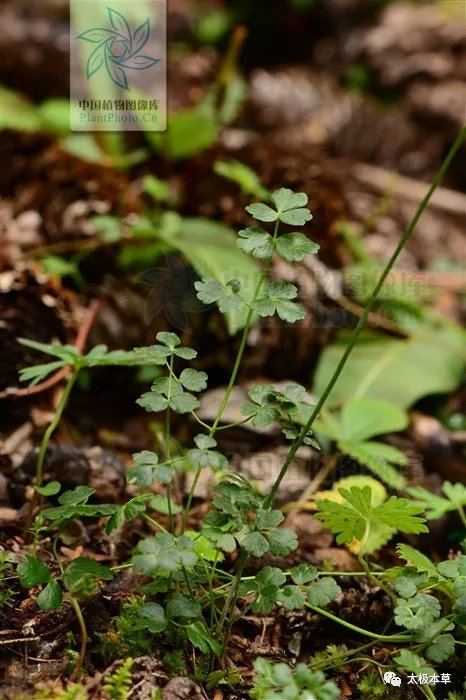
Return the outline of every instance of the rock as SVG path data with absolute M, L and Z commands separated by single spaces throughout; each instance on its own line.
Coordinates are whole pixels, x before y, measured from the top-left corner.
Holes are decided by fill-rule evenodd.
M 169 681 L 169 682 L 162 691 L 162 700 L 203 700 L 203 696 L 200 687 L 188 678 L 184 677 L 176 677 Z
M 50 445 L 47 449 L 44 464 L 43 482 L 58 480 L 62 486 L 62 491 L 73 490 L 76 486 L 89 483 L 90 467 L 89 462 L 83 451 L 71 445 Z M 24 491 L 27 485 L 31 484 L 35 477 L 38 454 L 39 450 L 36 448 L 28 453 L 19 466 L 13 472 L 8 483 L 8 490 L 12 505 L 20 508 L 25 498 Z
M 261 493 L 265 495 L 269 493 L 280 472 L 282 466 L 288 452 L 288 447 L 284 445 L 276 448 L 272 451 L 261 451 L 245 457 L 239 461 L 238 471 L 255 484 Z M 310 475 L 315 469 L 319 456 L 313 449 L 307 446 L 301 446 L 295 458 L 291 464 L 285 477 L 281 483 L 278 491 L 276 501 L 282 503 L 297 500 L 302 493 L 310 483 Z

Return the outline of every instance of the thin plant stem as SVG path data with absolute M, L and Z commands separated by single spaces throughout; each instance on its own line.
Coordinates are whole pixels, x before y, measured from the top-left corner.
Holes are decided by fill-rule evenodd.
M 76 598 L 71 595 L 70 598 L 70 602 L 72 606 L 79 624 L 81 635 L 81 643 L 78 657 L 69 680 L 73 681 L 76 679 L 78 674 L 84 663 L 85 654 L 88 641 L 88 635 L 86 626 L 80 605 Z
M 46 430 L 42 439 L 39 451 L 37 462 L 35 480 L 35 486 L 41 486 L 43 475 L 43 470 L 47 448 L 51 437 L 58 425 L 60 421 L 69 398 L 71 391 L 79 373 L 79 369 L 74 369 L 66 384 L 55 412 L 54 418 Z
M 357 633 L 379 641 L 379 642 L 394 643 L 408 642 L 411 641 L 411 637 L 406 635 L 398 634 L 400 635 L 381 635 L 359 627 L 342 619 L 326 610 L 322 608 L 315 606 L 310 603 L 306 602 L 305 606 L 317 613 L 326 617 L 334 622 L 347 628 Z
M 231 615 L 235 605 L 239 586 L 241 581 L 241 577 L 247 560 L 248 554 L 245 550 L 242 550 L 240 556 L 235 577 L 224 605 L 217 628 L 217 638 L 221 639 L 223 633 L 222 650 L 221 656 L 224 656 L 228 640 L 231 624 Z M 224 633 L 224 630 L 225 623 L 227 623 L 227 628 Z
M 71 675 L 70 678 L 71 681 L 75 680 L 84 663 L 85 654 L 88 641 L 88 634 L 81 608 L 76 598 L 70 593 L 70 603 L 74 611 L 80 628 L 81 636 L 81 641 L 79 654 Z M 58 566 L 62 577 L 64 576 L 64 568 L 58 555 L 57 547 L 58 545 L 58 536 L 53 540 L 52 549 L 53 555 Z
M 254 311 L 254 305 L 257 299 L 266 275 L 264 271 L 260 276 L 253 295 L 249 308 L 240 344 L 227 388 L 210 431 L 211 436 L 213 436 L 222 417 L 235 384 L 237 376 L 242 360 L 252 322 Z
M 165 448 L 166 458 L 170 460 L 170 409 L 168 404 L 166 412 L 165 433 Z M 171 500 L 171 483 L 169 483 L 166 488 L 167 507 L 169 523 L 169 531 L 173 531 L 173 518 Z M 167 397 L 169 405 L 171 398 L 171 391 L 173 375 L 173 370 L 174 356 L 172 353 L 169 366 L 169 376 Z
M 148 522 L 159 529 L 163 532 L 167 533 L 168 531 L 167 529 L 158 522 L 151 517 L 145 513 L 142 513 L 142 517 Z
M 373 307 L 385 281 L 400 254 L 413 232 L 420 218 L 427 206 L 433 194 L 443 179 L 451 163 L 466 137 L 466 125 L 460 132 L 453 145 L 433 180 L 425 196 L 419 205 L 410 223 L 406 229 L 381 275 L 350 338 L 345 350 L 334 372 L 306 424 L 299 435 L 293 442 L 280 472 L 270 492 L 264 502 L 264 507 L 270 507 L 274 499 L 278 489 L 290 465 L 325 403 L 342 372 Z
M 36 467 L 36 471 L 34 483 L 35 486 L 40 486 L 43 478 L 43 472 L 46 454 L 47 449 L 52 435 L 59 424 L 68 401 L 71 392 L 79 373 L 79 368 L 74 368 L 66 383 L 55 412 L 54 418 L 44 433 L 39 450 Z M 30 503 L 26 521 L 25 530 L 28 531 L 30 527 L 36 505 L 41 503 L 42 496 L 35 490 L 34 491 Z

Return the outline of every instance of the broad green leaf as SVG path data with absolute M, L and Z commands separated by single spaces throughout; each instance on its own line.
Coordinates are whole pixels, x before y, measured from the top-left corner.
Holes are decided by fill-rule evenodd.
M 300 208 L 287 211 L 279 214 L 280 221 L 289 225 L 296 226 L 304 226 L 306 222 L 310 221 L 313 218 L 311 212 L 306 208 Z
M 168 399 L 153 392 L 145 392 L 140 398 L 135 401 L 139 405 L 147 411 L 157 413 L 166 410 L 169 404 Z
M 60 606 L 63 597 L 62 590 L 57 580 L 51 580 L 43 589 L 37 598 L 37 604 L 41 610 L 55 610 Z
M 399 450 L 389 445 L 375 441 L 358 442 L 344 441 L 338 441 L 338 445 L 342 452 L 343 452 L 367 467 L 379 478 L 394 489 L 401 489 L 405 486 L 406 482 L 405 478 L 389 463 L 391 462 L 404 466 L 407 462 L 407 457 Z
M 317 607 L 324 607 L 334 600 L 341 593 L 341 589 L 333 578 L 326 575 L 310 585 L 308 589 L 307 599 L 310 604 Z
M 210 277 L 210 278 L 195 282 L 195 287 L 197 291 L 197 295 L 200 300 L 201 301 L 206 304 L 211 304 L 223 299 L 227 291 L 226 286 L 221 283 L 218 279 Z
M 409 419 L 405 411 L 401 410 L 396 406 L 384 401 L 376 400 L 367 398 L 352 399 L 345 403 L 340 415 L 341 424 L 340 439 L 359 442 L 375 436 L 402 430 L 407 427 Z
M 394 609 L 395 620 L 396 624 L 410 630 L 419 630 L 424 629 L 440 616 L 441 609 L 439 601 L 433 596 L 423 593 L 416 593 L 413 597 L 406 599 L 398 599 L 398 606 Z
M 18 564 L 17 571 L 19 575 L 21 586 L 29 588 L 36 585 L 48 583 L 51 577 L 50 572 L 47 566 L 44 562 L 40 561 L 31 555 L 27 554 L 25 556 L 25 561 Z
M 200 406 L 199 400 L 193 395 L 185 392 L 173 397 L 170 402 L 170 408 L 177 413 L 182 414 L 189 413 Z
M 455 389 L 461 380 L 463 374 L 465 357 L 463 337 L 460 333 L 449 328 L 439 327 L 434 334 L 432 329 L 420 332 L 405 340 L 391 339 L 376 333 L 366 332 L 360 337 L 349 359 L 329 397 L 329 405 L 340 404 L 354 398 L 368 397 L 390 403 L 401 408 L 407 408 L 424 396 L 437 393 L 446 393 Z M 315 376 L 314 391 L 315 395 L 321 395 L 328 383 L 347 345 L 347 336 L 341 336 L 337 342 L 327 347 L 321 355 Z
M 165 132 L 156 132 L 146 131 L 145 135 L 152 148 L 157 152 L 165 152 L 168 157 L 173 160 L 181 160 L 192 157 L 210 148 L 215 142 L 217 135 L 217 126 L 215 116 L 212 110 L 206 104 L 200 104 L 185 108 L 170 116 L 170 128 Z
M 269 195 L 268 191 L 262 187 L 259 177 L 256 172 L 242 162 L 235 160 L 229 160 L 227 161 L 216 161 L 214 164 L 214 172 L 238 184 L 244 193 L 258 198 L 267 199 Z
M 334 533 L 338 544 L 349 543 L 354 539 L 361 540 L 366 532 L 366 527 L 373 522 L 378 522 L 402 532 L 412 532 L 416 534 L 429 531 L 419 514 L 422 510 L 406 499 L 393 496 L 387 501 L 375 506 L 372 505 L 372 493 L 369 486 L 357 487 L 353 486 L 349 489 L 340 488 L 339 492 L 347 503 L 343 504 L 328 500 L 317 500 L 316 505 L 319 510 L 315 517 Z

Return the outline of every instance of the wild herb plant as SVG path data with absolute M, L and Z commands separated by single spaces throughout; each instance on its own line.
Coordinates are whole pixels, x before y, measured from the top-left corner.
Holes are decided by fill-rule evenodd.
M 299 231 L 283 232 L 283 226 L 302 227 L 312 219 L 305 194 L 282 188 L 272 193 L 269 201 L 248 206 L 247 211 L 259 224 L 239 231 L 238 247 L 264 264 L 252 294 L 245 294 L 237 278 L 224 281 L 210 277 L 195 283 L 199 299 L 206 304 L 216 303 L 222 312 L 234 310 L 244 314 L 244 326 L 231 376 L 213 423 L 207 423 L 198 416 L 198 394 L 206 388 L 208 375 L 184 364 L 196 360 L 196 350 L 182 345 L 180 337 L 170 332 L 157 333 L 157 343 L 121 357 L 121 362 L 152 364 L 166 371 L 137 402 L 149 412 L 165 413 L 164 454 L 146 451 L 135 454 L 127 479 L 142 492 L 121 506 L 87 504 L 92 490 L 83 486 L 59 496 L 60 505 L 43 511 L 41 517 L 58 530 L 75 518 L 108 516 L 107 533 L 138 517 L 144 517 L 156 533 L 138 542 L 128 565 L 146 577 L 141 602 L 133 617 L 134 630 L 145 629 L 173 654 L 190 644 L 198 659 L 201 675 L 209 684 L 225 682 L 232 670 L 214 670 L 206 660 L 225 656 L 230 630 L 235 621 L 249 610 L 266 615 L 275 609 L 308 609 L 370 641 L 353 650 L 330 648 L 312 662 L 313 671 L 257 664 L 254 697 L 282 697 L 284 688 L 297 698 L 320 692 L 315 697 L 334 698 L 334 685 L 325 683 L 318 672 L 357 660 L 360 653 L 376 642 L 396 646 L 391 663 L 403 671 L 430 668 L 426 660 L 437 663 L 449 658 L 464 642 L 464 608 L 466 571 L 463 557 L 436 565 L 409 545 L 400 545 L 399 552 L 408 565 L 386 571 L 371 570 L 364 547 L 375 527 L 387 526 L 398 532 L 417 534 L 428 531 L 421 516 L 423 505 L 393 496 L 383 502 L 376 502 L 369 486 L 340 489 L 341 502 L 320 500 L 317 518 L 336 535 L 338 543 L 358 542 L 362 572 L 326 572 L 303 563 L 289 571 L 267 564 L 253 577 L 242 575 L 249 557 L 285 557 L 297 548 L 297 534 L 282 525 L 284 514 L 273 506 L 274 497 L 299 447 L 304 443 L 316 446 L 313 426 L 344 367 L 387 276 L 466 134 L 466 128 L 460 135 L 388 263 L 329 382 L 315 406 L 306 403 L 304 386 L 291 385 L 282 390 L 266 385 L 253 386 L 242 409 L 243 421 L 225 426 L 221 421 L 237 379 L 251 327 L 257 318 L 277 315 L 283 322 L 294 323 L 305 317 L 294 285 L 267 277 L 274 254 L 291 263 L 318 252 L 318 246 Z M 264 499 L 244 477 L 227 471 L 229 461 L 218 451 L 217 433 L 246 422 L 262 427 L 278 421 L 291 446 L 275 484 Z M 341 593 L 336 577 L 363 575 L 385 590 L 394 603 L 394 624 L 403 631 L 381 634 L 355 625 L 326 609 Z M 48 609 L 60 605 L 63 587 L 72 601 L 94 592 L 101 565 L 73 560 L 65 569 L 57 556 L 57 575 L 39 560 L 29 555 L 18 571 L 25 586 L 44 585 L 37 602 Z M 71 349 L 52 349 L 59 360 L 27 376 L 34 379 L 64 363 L 74 367 L 57 414 L 61 414 L 77 372 L 83 364 L 109 364 L 106 350 L 95 350 L 83 358 Z M 194 534 L 189 528 L 192 504 L 202 469 L 211 468 L 221 476 L 216 484 L 210 510 Z M 172 413 L 188 416 L 200 429 L 190 450 L 174 449 L 170 438 Z M 188 463 L 195 469 L 192 484 L 183 504 L 174 500 L 172 486 Z M 348 438 L 348 412 L 330 432 L 337 443 Z M 360 425 L 356 441 L 360 445 L 377 431 Z M 236 563 L 233 574 L 219 564 L 229 555 Z M 83 622 L 81 654 L 76 670 L 82 665 L 87 636 Z M 165 500 L 155 497 L 152 488 L 156 484 L 165 491 Z M 428 684 L 421 690 L 430 699 L 434 697 Z M 456 504 L 456 489 L 452 500 L 450 490 L 445 495 Z M 77 566 L 80 574 L 77 580 L 73 574 Z M 106 567 L 102 579 L 111 576 Z M 409 645 L 398 653 L 398 645 Z

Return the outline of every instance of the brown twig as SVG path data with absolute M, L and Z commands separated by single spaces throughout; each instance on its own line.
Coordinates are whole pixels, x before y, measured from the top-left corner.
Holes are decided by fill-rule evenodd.
M 19 397 L 24 397 L 40 393 L 54 386 L 62 380 L 68 378 L 70 371 L 70 367 L 63 367 L 45 380 L 35 386 L 17 389 L 7 389 L 0 393 L 0 399 L 12 396 Z M 101 300 L 92 300 L 87 311 L 85 319 L 79 329 L 74 345 L 78 352 L 82 353 L 89 333 L 97 314 L 104 302 Z

